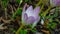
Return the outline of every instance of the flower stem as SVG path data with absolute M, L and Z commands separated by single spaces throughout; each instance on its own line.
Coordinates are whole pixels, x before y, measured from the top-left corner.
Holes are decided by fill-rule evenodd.
M 19 32 L 23 27 L 25 25 L 21 25 L 21 27 L 19 27 L 19 28 L 16 32 L 16 34 L 19 34 Z

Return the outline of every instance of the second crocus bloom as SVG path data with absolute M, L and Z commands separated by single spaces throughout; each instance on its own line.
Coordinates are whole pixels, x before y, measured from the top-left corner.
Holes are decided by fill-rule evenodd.
M 27 5 L 26 3 L 23 8 L 22 16 L 22 20 L 23 24 L 29 25 L 30 24 L 36 24 L 40 19 L 39 13 L 40 11 L 40 7 L 39 6 L 34 9 L 33 8 L 32 6 L 31 6 L 26 9 Z
M 60 6 L 60 0 L 50 0 L 50 5 L 53 6 Z

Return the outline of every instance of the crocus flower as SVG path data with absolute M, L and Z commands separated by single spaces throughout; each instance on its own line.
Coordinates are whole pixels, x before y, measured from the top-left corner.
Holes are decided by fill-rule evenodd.
M 32 6 L 31 6 L 26 9 L 27 5 L 26 3 L 23 8 L 22 17 L 22 23 L 29 25 L 30 24 L 36 24 L 39 20 L 40 19 L 39 15 L 40 7 L 36 7 L 34 10 Z
M 53 6 L 59 6 L 60 4 L 60 0 L 50 0 L 50 4 Z

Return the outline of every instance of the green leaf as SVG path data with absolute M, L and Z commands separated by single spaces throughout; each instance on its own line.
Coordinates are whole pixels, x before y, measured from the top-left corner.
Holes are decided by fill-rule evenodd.
M 15 19 L 17 16 L 15 15 L 21 16 L 22 14 L 22 10 L 19 8 L 18 8 L 15 13 L 14 13 L 12 17 Z
M 28 2 L 28 0 L 25 0 L 25 2 Z
M 22 15 L 22 10 L 21 9 L 17 9 L 16 15 L 17 14 L 18 15 Z
M 7 7 L 8 1 L 6 0 L 2 0 L 2 5 L 5 9 Z
M 11 31 L 15 33 L 17 31 L 15 29 L 11 29 L 13 30 Z
M 51 27 L 52 29 L 56 27 L 56 23 L 52 23 Z
M 17 3 L 20 4 L 22 3 L 22 0 L 16 0 Z
M 36 32 L 36 29 L 32 28 L 34 29 L 31 29 L 32 32 Z
M 53 22 L 49 23 L 47 26 L 47 28 L 51 28 L 54 29 L 55 28 L 57 24 Z
M 27 34 L 27 30 L 23 30 L 21 29 L 19 33 L 20 34 Z
M 16 1 L 19 5 L 20 1 L 20 0 L 16 0 Z
M 9 0 L 3 0 L 1 1 L 6 1 L 7 2 Z

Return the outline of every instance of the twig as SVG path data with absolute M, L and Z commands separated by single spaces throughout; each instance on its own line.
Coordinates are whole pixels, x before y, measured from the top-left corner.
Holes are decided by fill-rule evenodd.
M 13 17 L 14 15 L 14 13 L 12 5 L 11 8 Z
M 3 22 L 6 23 L 10 23 L 11 20 L 6 20 L 2 19 Z
M 46 34 L 50 34 L 49 31 L 44 30 L 40 30 L 42 31 L 46 33 Z
M 0 25 L 0 29 L 6 29 L 8 27 L 3 27 L 4 23 Z
M 7 8 L 5 8 L 5 17 L 7 20 Z

